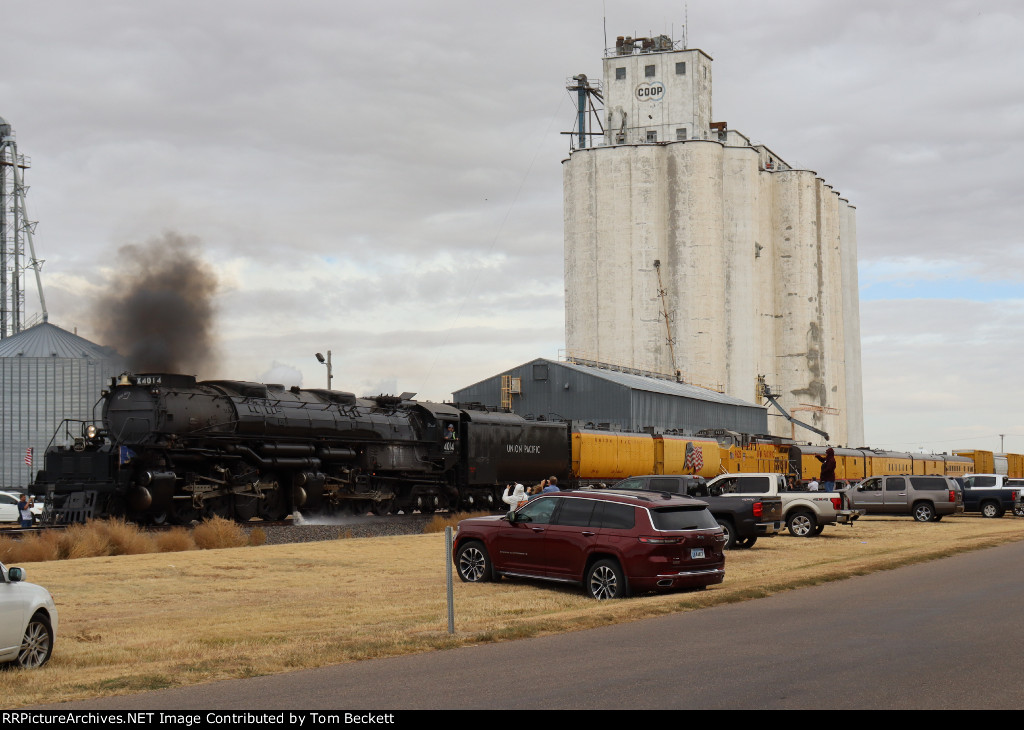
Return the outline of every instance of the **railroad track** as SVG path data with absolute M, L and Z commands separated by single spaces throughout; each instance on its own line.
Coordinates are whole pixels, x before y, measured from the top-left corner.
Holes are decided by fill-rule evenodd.
M 278 521 L 254 521 L 238 524 L 246 533 L 260 528 L 266 532 L 266 544 L 283 544 L 301 542 L 309 542 L 347 538 L 375 537 L 422 533 L 426 524 L 436 516 L 417 514 L 379 516 L 367 515 L 357 516 L 307 517 L 297 521 L 291 518 Z M 49 525 L 23 529 L 14 524 L 0 527 L 0 536 L 7 536 L 18 540 L 27 535 L 39 534 L 54 530 L 65 530 L 68 525 Z M 175 526 L 167 525 L 151 525 L 141 528 L 153 533 L 165 532 Z

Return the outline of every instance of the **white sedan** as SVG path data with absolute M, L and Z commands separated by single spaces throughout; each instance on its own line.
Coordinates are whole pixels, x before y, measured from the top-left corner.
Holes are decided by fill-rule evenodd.
M 9 662 L 24 668 L 39 668 L 48 661 L 52 652 L 58 624 L 58 616 L 51 594 L 43 587 L 25 582 L 25 571 L 17 567 L 8 568 L 0 563 L 0 662 Z
M 17 506 L 19 501 L 19 495 L 11 492 L 0 492 L 0 523 L 20 523 L 20 514 Z M 39 499 L 30 510 L 33 515 L 33 521 L 37 522 L 42 514 L 43 510 L 42 499 Z

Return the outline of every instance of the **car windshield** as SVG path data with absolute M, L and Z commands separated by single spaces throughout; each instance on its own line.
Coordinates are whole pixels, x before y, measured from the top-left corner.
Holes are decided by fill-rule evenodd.
M 669 507 L 651 510 L 652 520 L 655 528 L 659 530 L 681 530 L 710 529 L 718 526 L 716 521 L 707 508 L 701 507 Z

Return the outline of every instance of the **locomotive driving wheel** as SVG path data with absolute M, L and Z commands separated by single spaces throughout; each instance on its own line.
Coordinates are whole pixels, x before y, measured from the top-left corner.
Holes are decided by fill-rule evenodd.
M 264 491 L 264 498 L 259 502 L 258 511 L 259 516 L 264 520 L 271 521 L 279 521 L 284 519 L 288 513 L 288 506 L 287 501 L 283 492 L 280 488 L 276 488 Z
M 353 511 L 356 516 L 364 516 L 371 510 L 373 503 L 371 500 L 366 500 L 362 499 L 353 501 Z
M 194 505 L 192 499 L 177 499 L 172 502 L 171 520 L 175 524 L 179 524 L 186 525 L 201 519 L 203 515 L 202 510 Z
M 372 502 L 370 509 L 374 515 L 383 516 L 390 513 L 394 500 L 392 499 L 386 499 L 384 500 L 377 500 Z
M 216 516 L 229 520 L 234 520 L 234 511 L 232 505 L 230 496 L 220 496 L 208 499 L 204 503 L 204 517 Z
M 281 521 L 287 516 L 289 509 L 289 501 L 284 491 L 273 474 L 265 474 L 260 477 L 259 484 L 263 499 L 257 500 L 257 513 L 260 518 L 267 521 Z
M 234 497 L 234 515 L 236 520 L 240 522 L 247 522 L 254 518 L 257 514 L 260 500 L 255 495 L 244 495 L 236 494 Z

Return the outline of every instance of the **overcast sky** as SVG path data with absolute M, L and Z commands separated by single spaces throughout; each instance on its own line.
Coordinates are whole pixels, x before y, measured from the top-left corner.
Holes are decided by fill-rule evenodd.
M 313 354 L 333 350 L 335 387 L 359 393 L 417 391 L 422 399 L 449 399 L 452 391 L 539 356 L 556 358 L 564 344 L 561 168 L 575 116 L 565 81 L 578 72 L 599 79 L 607 13 L 607 36 L 665 33 L 678 39 L 688 18 L 688 42 L 714 57 L 713 117 L 771 147 L 792 165 L 815 170 L 857 207 L 866 435 L 870 445 L 908 449 L 980 448 L 1024 452 L 1024 290 L 1021 283 L 1024 225 L 1024 7 L 1019 2 L 821 1 L 560 2 L 398 1 L 162 1 L 0 0 L 0 113 L 16 130 L 20 151 L 30 156 L 28 213 L 40 222 L 35 235 L 52 322 L 91 338 L 88 306 L 118 266 L 117 249 L 172 232 L 194 238 L 220 277 L 217 307 L 220 365 L 199 375 L 323 387 L 327 372 Z

